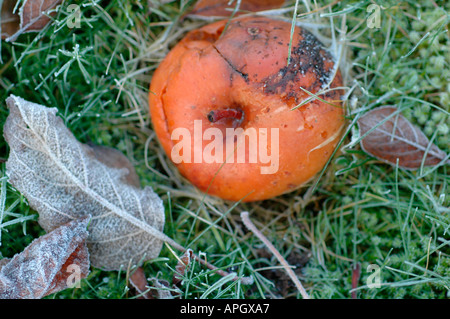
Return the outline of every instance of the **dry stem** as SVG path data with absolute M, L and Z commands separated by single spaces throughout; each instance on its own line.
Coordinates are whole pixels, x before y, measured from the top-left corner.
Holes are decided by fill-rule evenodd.
M 259 231 L 249 218 L 248 212 L 242 212 L 240 216 L 245 226 L 257 236 L 267 247 L 279 261 L 283 266 L 285 270 L 292 280 L 296 286 L 298 290 L 304 299 L 310 299 L 308 294 L 297 277 L 292 268 L 283 257 L 277 250 L 269 240 Z

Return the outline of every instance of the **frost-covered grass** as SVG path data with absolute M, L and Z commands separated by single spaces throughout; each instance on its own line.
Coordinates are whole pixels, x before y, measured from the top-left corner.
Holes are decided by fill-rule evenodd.
M 337 42 L 345 48 L 342 65 L 350 95 L 346 105 L 350 127 L 337 152 L 319 179 L 299 190 L 267 201 L 243 204 L 226 202 L 201 194 L 180 177 L 160 148 L 152 129 L 147 100 L 152 72 L 176 41 L 188 31 L 206 22 L 181 18 L 193 2 L 177 1 L 161 4 L 156 1 L 135 1 L 116 0 L 83 2 L 80 28 L 67 28 L 68 15 L 66 9 L 71 1 L 64 2 L 51 24 L 43 32 L 21 35 L 14 44 L 2 42 L 0 73 L 0 123 L 4 123 L 8 113 L 4 101 L 10 93 L 44 105 L 58 107 L 66 123 L 78 139 L 114 147 L 124 152 L 135 166 L 143 185 L 151 185 L 164 200 L 166 211 L 165 233 L 218 267 L 255 277 L 255 285 L 247 286 L 217 275 L 195 262 L 176 291 L 184 298 L 298 298 L 299 294 L 277 261 L 253 234 L 244 229 L 239 216 L 240 211 L 249 211 L 251 219 L 295 269 L 307 291 L 314 298 L 351 298 L 353 268 L 358 264 L 361 270 L 357 293 L 359 298 L 450 298 L 450 208 L 448 166 L 417 171 L 407 171 L 376 161 L 351 143 L 358 132 L 353 120 L 360 113 L 377 106 L 392 105 L 402 107 L 404 115 L 419 126 L 444 151 L 449 152 L 450 102 L 450 33 L 448 29 L 450 5 L 448 1 L 380 1 L 381 28 L 368 28 L 367 19 L 373 13 L 365 11 L 372 1 L 345 1 L 326 7 L 332 1 L 298 1 L 298 22 L 313 27 L 326 37 L 331 37 L 331 22 Z M 9 155 L 5 140 L 0 137 L 0 203 L 1 257 L 12 257 L 43 232 L 37 223 L 37 217 L 20 194 L 6 183 L 4 159 Z M 62 291 L 49 298 L 133 298 L 126 269 L 120 272 L 109 272 L 93 269 L 79 289 Z M 146 275 L 171 282 L 177 259 L 173 250 L 165 245 L 159 258 L 143 265 Z M 292 19 L 295 1 L 287 1 L 285 9 L 275 12 L 287 19 Z M 370 288 L 367 284 L 376 284 L 377 273 L 380 280 L 380 287 Z

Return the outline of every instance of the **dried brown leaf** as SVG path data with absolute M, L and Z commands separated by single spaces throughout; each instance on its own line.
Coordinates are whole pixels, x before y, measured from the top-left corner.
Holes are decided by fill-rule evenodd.
M 1 26 L 0 24 L 1 32 L 1 39 L 5 39 L 9 37 L 19 30 L 20 26 L 20 19 L 18 14 L 14 14 L 13 11 L 17 1 L 15 0 L 3 0 L 2 6 L 0 7 L 1 13 L 0 11 L 0 16 Z
M 21 28 L 24 28 L 28 31 L 37 31 L 41 30 L 50 22 L 50 18 L 45 14 L 50 10 L 55 8 L 62 0 L 25 0 L 22 8 L 21 15 Z
M 406 169 L 416 169 L 421 167 L 422 161 L 424 161 L 424 166 L 434 166 L 439 164 L 447 158 L 446 153 L 439 149 L 436 145 L 432 144 L 422 131 L 399 113 L 397 107 L 387 106 L 383 106 L 372 110 L 363 115 L 358 121 L 359 130 L 361 138 L 361 145 L 363 150 L 372 156 L 384 162 L 391 164 L 396 165 L 398 158 L 399 166 Z
M 159 278 L 151 278 L 150 280 L 153 284 L 154 290 L 156 290 L 157 299 L 174 299 L 174 297 L 169 287 L 169 283 L 163 280 L 157 279 Z
M 221 0 L 199 0 L 196 4 L 192 10 L 189 15 L 210 16 L 222 16 L 226 17 L 231 15 L 236 6 L 237 1 Z M 242 0 L 238 10 L 242 13 L 249 12 L 254 12 L 266 10 L 279 8 L 284 4 L 285 0 Z M 237 16 L 239 13 L 237 11 Z
M 144 271 L 142 267 L 137 267 L 130 276 L 129 280 L 131 284 L 136 290 L 136 292 L 141 296 L 137 298 L 139 299 L 153 299 L 153 297 L 149 291 L 148 283 Z
M 10 96 L 7 101 L 10 112 L 4 127 L 4 136 L 10 147 L 10 152 L 6 167 L 10 183 L 26 197 L 31 207 L 39 212 L 39 224 L 48 232 L 71 220 L 88 215 L 92 215 L 87 244 L 89 249 L 92 266 L 109 270 L 118 270 L 123 266 L 158 257 L 163 241 L 174 242 L 162 232 L 165 218 L 162 200 L 148 187 L 140 189 L 125 182 L 129 169 L 111 167 L 98 160 L 93 149 L 89 146 L 78 142 L 62 121 L 56 114 L 57 110 L 26 101 L 20 97 Z
M 8 0 L 4 0 L 1 13 L 1 17 L 2 21 L 1 25 L 2 29 L 2 39 L 6 39 L 6 41 L 14 41 L 21 33 L 33 32 L 42 30 L 50 21 L 49 15 L 54 15 L 54 10 L 61 1 L 62 0 L 24 0 L 18 12 L 13 12 L 17 1 Z
M 135 289 L 139 296 L 136 298 L 141 299 L 173 299 L 174 297 L 167 281 L 156 278 L 149 278 L 152 283 L 153 287 L 150 287 L 142 267 L 138 267 L 130 276 L 130 283 Z
M 36 239 L 21 253 L 16 255 L 5 264 L 0 270 L 0 298 L 5 299 L 39 299 L 48 295 L 74 286 L 78 280 L 86 277 L 89 273 L 89 254 L 85 243 L 88 236 L 87 227 L 90 218 L 86 217 L 82 219 L 77 219 L 59 227 L 47 234 Z
M 193 257 L 193 252 L 191 249 L 187 249 L 180 258 L 175 268 L 175 271 L 172 282 L 175 285 L 179 284 L 182 280 L 182 279 L 185 274 L 189 269 L 191 261 Z

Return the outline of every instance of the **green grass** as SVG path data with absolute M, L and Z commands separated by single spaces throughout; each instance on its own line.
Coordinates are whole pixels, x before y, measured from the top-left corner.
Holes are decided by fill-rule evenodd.
M 164 200 L 166 215 L 165 233 L 218 267 L 255 277 L 255 284 L 247 286 L 218 275 L 197 263 L 193 264 L 176 291 L 182 298 L 299 298 L 299 294 L 275 259 L 255 236 L 244 228 L 239 217 L 240 211 L 249 211 L 253 221 L 295 269 L 312 298 L 351 298 L 352 270 L 359 263 L 361 271 L 357 292 L 359 298 L 450 298 L 450 206 L 448 166 L 408 171 L 376 161 L 359 148 L 355 119 L 369 109 L 383 105 L 395 105 L 445 152 L 450 152 L 450 34 L 448 30 L 450 5 L 448 1 L 381 1 L 381 28 L 368 29 L 366 21 L 370 14 L 366 9 L 372 1 L 345 1 L 308 15 L 304 2 L 298 1 L 299 21 L 326 25 L 318 31 L 331 38 L 331 21 L 335 31 L 347 29 L 341 66 L 350 92 L 347 109 L 349 127 L 340 147 L 319 179 L 292 193 L 261 202 L 251 203 L 231 203 L 204 196 L 182 179 L 164 155 L 152 131 L 147 99 L 152 72 L 174 44 L 188 31 L 206 22 L 181 18 L 194 1 L 178 1 L 149 7 L 146 1 L 115 0 L 110 2 L 90 1 L 82 6 L 81 28 L 67 28 L 68 15 L 65 9 L 72 1 L 65 1 L 50 25 L 41 32 L 21 35 L 14 43 L 2 42 L 0 72 L 0 124 L 9 115 L 4 101 L 11 93 L 47 106 L 58 107 L 61 116 L 78 139 L 114 147 L 124 152 L 135 166 L 143 185 L 151 185 Z M 0 163 L 0 257 L 10 257 L 20 252 L 35 238 L 44 233 L 37 223 L 37 214 L 27 206 L 26 199 L 6 182 L 4 163 Z M 88 278 L 82 281 L 81 287 L 57 293 L 47 298 L 135 298 L 128 282 L 128 269 L 110 273 L 93 268 Z M 143 265 L 147 276 L 171 283 L 177 258 L 166 245 L 158 258 Z M 372 265 L 379 267 L 381 283 L 379 288 L 366 287 L 374 273 L 367 268 Z M 0 137 L 0 160 L 8 157 L 8 145 Z M 295 1 L 287 1 L 284 17 L 292 19 Z M 316 9 L 315 1 L 306 1 L 311 11 Z M 332 1 L 320 1 L 316 4 L 320 8 Z

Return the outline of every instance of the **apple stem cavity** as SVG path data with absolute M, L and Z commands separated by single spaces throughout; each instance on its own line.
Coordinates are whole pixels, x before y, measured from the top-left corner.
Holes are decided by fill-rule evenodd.
M 242 121 L 243 117 L 243 111 L 239 109 L 223 109 L 221 110 L 214 110 L 208 113 L 207 117 L 208 119 L 211 123 L 215 123 L 223 119 L 231 119 L 236 122 L 239 123 Z

